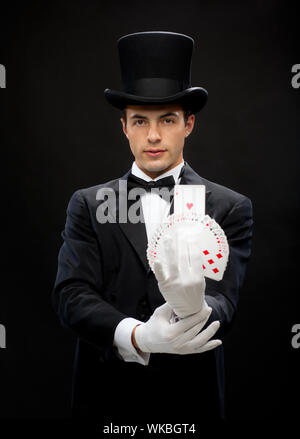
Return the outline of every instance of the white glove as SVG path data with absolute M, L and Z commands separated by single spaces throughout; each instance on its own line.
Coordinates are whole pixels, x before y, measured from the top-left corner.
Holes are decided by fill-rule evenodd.
M 199 353 L 213 349 L 221 344 L 221 340 L 213 340 L 209 341 L 212 336 L 216 333 L 220 325 L 220 321 L 214 321 L 204 330 L 200 332 L 206 323 L 213 308 L 207 307 L 201 312 L 180 320 L 175 323 L 169 323 L 173 312 L 172 308 L 166 303 L 156 309 L 150 318 L 147 322 L 137 326 L 135 332 L 135 340 L 137 345 L 142 352 L 180 354 L 182 355 L 186 354 Z
M 187 228 L 182 228 L 179 232 L 175 234 L 175 239 L 168 234 L 163 235 L 159 244 L 160 254 L 159 260 L 155 261 L 153 265 L 153 270 L 157 280 L 159 289 L 164 298 L 179 317 L 184 318 L 200 311 L 208 306 L 205 300 L 205 290 L 206 284 L 203 272 L 203 261 L 200 252 L 199 246 L 195 237 Z

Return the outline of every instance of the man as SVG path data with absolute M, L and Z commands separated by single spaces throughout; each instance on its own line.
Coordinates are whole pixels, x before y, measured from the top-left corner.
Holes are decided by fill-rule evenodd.
M 119 179 L 75 192 L 68 205 L 66 226 L 62 235 L 64 242 L 59 254 L 58 272 L 53 293 L 53 304 L 63 325 L 70 328 L 78 335 L 73 382 L 72 408 L 74 417 L 89 417 L 99 421 L 110 420 L 138 423 L 147 422 L 199 423 L 208 418 L 224 417 L 224 381 L 223 348 L 218 337 L 224 336 L 233 320 L 250 250 L 252 231 L 252 209 L 250 200 L 245 196 L 200 177 L 183 159 L 184 140 L 192 132 L 196 114 L 206 104 L 207 92 L 201 87 L 190 87 L 190 68 L 193 40 L 185 35 L 166 32 L 141 32 L 123 37 L 118 41 L 123 85 L 123 92 L 106 89 L 105 96 L 110 103 L 123 112 L 121 123 L 135 160 L 130 171 Z M 230 258 L 223 279 L 219 282 L 199 277 L 199 296 L 205 296 L 204 305 L 186 317 L 174 320 L 174 311 L 164 299 L 155 274 L 150 269 L 146 255 L 147 244 L 159 223 L 172 211 L 173 203 L 148 190 L 154 185 L 172 187 L 173 183 L 206 185 L 206 213 L 220 225 L 226 234 L 230 249 Z M 139 187 L 145 190 L 139 202 L 144 221 L 130 222 L 130 213 L 136 201 L 127 196 L 127 190 Z M 103 194 L 114 194 L 112 206 Z M 168 262 L 177 256 L 171 250 Z M 175 264 L 178 275 L 182 268 Z

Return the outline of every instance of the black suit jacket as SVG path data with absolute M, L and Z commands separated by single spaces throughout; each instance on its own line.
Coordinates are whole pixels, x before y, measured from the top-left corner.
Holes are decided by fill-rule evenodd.
M 117 420 L 123 418 L 129 422 L 129 416 L 136 422 L 150 422 L 154 420 L 184 422 L 200 422 L 205 417 L 224 416 L 224 379 L 223 346 L 205 353 L 190 355 L 151 354 L 148 366 L 122 361 L 113 345 L 114 332 L 120 321 L 128 316 L 146 321 L 157 307 L 165 302 L 159 291 L 155 277 L 149 267 L 146 256 L 147 237 L 144 223 L 118 223 L 119 205 L 125 199 L 119 195 L 119 178 L 100 185 L 76 191 L 71 198 L 67 210 L 66 224 L 62 236 L 64 241 L 59 253 L 57 277 L 52 295 L 52 302 L 63 326 L 70 328 L 78 336 L 74 367 L 72 405 L 74 416 L 88 416 L 100 420 L 113 418 Z M 213 310 L 207 325 L 214 320 L 220 320 L 221 326 L 214 338 L 223 337 L 231 326 L 237 307 L 239 291 L 244 280 L 246 264 L 250 255 L 253 222 L 251 201 L 241 194 L 202 178 L 187 163 L 180 184 L 197 184 L 206 186 L 206 213 L 220 225 L 226 234 L 230 249 L 229 261 L 223 279 L 218 282 L 206 278 L 206 301 Z M 117 196 L 116 222 L 99 223 L 96 217 L 97 209 L 101 203 L 97 198 L 97 191 L 104 188 L 112 188 Z M 130 170 L 120 179 L 127 180 Z

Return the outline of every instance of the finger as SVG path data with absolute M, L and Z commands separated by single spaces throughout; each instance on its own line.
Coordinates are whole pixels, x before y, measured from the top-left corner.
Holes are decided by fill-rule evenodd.
M 189 341 L 193 340 L 196 335 L 200 332 L 203 326 L 203 322 L 200 322 L 193 327 L 189 329 L 186 331 L 176 339 L 176 344 L 175 342 L 176 347 L 179 347 L 183 345 Z
M 195 241 L 195 236 L 190 234 L 188 229 L 187 232 L 185 235 L 185 240 L 187 251 L 188 257 L 188 261 L 189 267 L 190 269 L 193 265 L 195 256 L 196 256 L 195 247 L 195 243 L 197 246 L 197 241 Z
M 180 235 L 178 236 L 177 237 L 177 241 L 178 261 L 178 266 L 180 267 L 180 271 L 185 274 L 187 275 L 189 273 L 191 261 L 190 263 L 190 256 L 188 244 L 187 240 L 185 239 L 185 235 Z
M 194 338 L 192 341 L 186 343 L 186 345 L 190 347 L 192 349 L 197 349 L 205 345 L 215 334 L 219 328 L 220 326 L 220 322 L 218 321 L 213 321 L 207 328 L 201 332 L 196 336 Z
M 203 346 L 198 349 L 196 349 L 192 352 L 190 353 L 200 353 L 208 351 L 214 349 L 222 344 L 222 341 L 218 339 L 214 339 L 209 341 Z
M 210 315 L 212 311 L 212 308 L 208 306 L 208 305 L 205 299 L 205 295 L 203 295 L 203 304 L 201 310 L 197 313 L 199 316 L 199 320 L 203 320 L 206 316 L 208 314 Z
M 156 260 L 153 264 L 153 270 L 156 278 L 158 282 L 162 282 L 166 280 L 167 277 L 165 268 L 164 268 L 162 263 L 160 261 Z
M 186 331 L 198 324 L 200 325 L 200 331 L 206 323 L 212 311 L 212 307 L 207 307 L 204 312 L 200 312 L 193 315 L 180 320 L 174 324 L 174 332 L 181 334 Z
M 189 250 L 191 257 L 190 256 L 191 262 L 191 268 L 197 275 L 198 278 L 200 274 L 204 277 L 204 270 L 203 265 L 204 267 L 204 261 L 202 256 L 202 252 L 199 244 L 199 240 L 195 239 L 191 239 L 189 236 L 188 240 Z
M 170 319 L 173 313 L 173 311 L 169 304 L 166 301 L 164 304 L 157 308 L 156 309 L 154 312 L 155 315 L 162 318 L 164 320 L 169 324 Z
M 206 307 L 206 308 L 201 310 L 201 311 L 183 319 L 182 320 L 182 324 L 185 328 L 185 330 L 187 330 L 191 327 L 201 322 L 203 327 L 205 325 L 210 316 L 212 311 L 212 307 Z
M 177 259 L 177 253 L 176 244 L 170 235 L 165 235 L 161 238 L 160 247 L 162 250 L 162 262 L 164 263 L 168 270 L 168 274 L 169 276 L 173 276 L 177 274 L 178 270 Z

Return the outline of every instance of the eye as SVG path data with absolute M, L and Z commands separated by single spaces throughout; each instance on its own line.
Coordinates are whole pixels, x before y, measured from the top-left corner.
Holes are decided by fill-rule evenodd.
M 165 119 L 164 120 L 165 124 L 171 125 L 170 124 L 174 123 L 174 120 L 172 119 L 167 119 L 169 118 Z
M 135 121 L 135 125 L 142 126 L 143 125 L 145 121 L 142 119 L 138 119 Z

